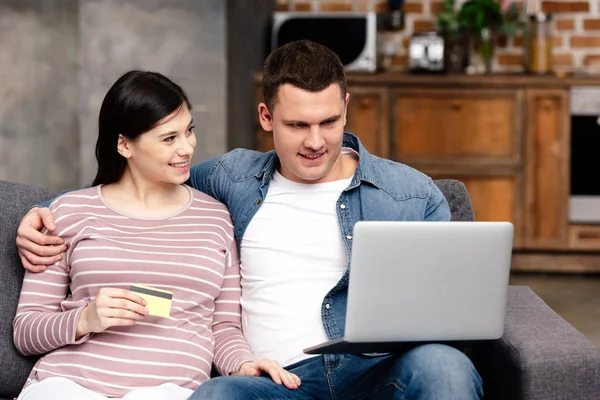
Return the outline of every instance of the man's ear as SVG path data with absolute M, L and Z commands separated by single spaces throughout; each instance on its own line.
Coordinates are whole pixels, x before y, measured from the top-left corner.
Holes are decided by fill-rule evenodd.
M 273 130 L 273 120 L 272 115 L 269 111 L 266 104 L 264 103 L 260 103 L 258 107 L 259 120 L 261 125 L 264 130 L 268 132 Z
M 123 157 L 127 159 L 131 157 L 132 156 L 131 147 L 131 143 L 121 134 L 119 134 L 117 146 L 117 150 Z
M 346 93 L 345 99 L 345 103 L 343 119 L 343 124 L 345 128 L 347 121 L 347 112 L 350 95 L 349 93 Z

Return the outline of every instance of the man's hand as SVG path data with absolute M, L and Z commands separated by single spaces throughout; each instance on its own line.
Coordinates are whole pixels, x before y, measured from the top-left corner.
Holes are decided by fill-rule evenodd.
M 81 313 L 77 324 L 76 335 L 77 339 L 89 333 L 99 333 L 113 326 L 130 326 L 135 324 L 137 320 L 141 319 L 148 314 L 148 309 L 145 308 L 146 300 L 129 290 L 114 288 L 101 288 L 97 295 L 85 309 Z
M 300 386 L 301 382 L 300 378 L 294 374 L 289 372 L 281 367 L 277 361 L 266 359 L 262 359 L 257 362 L 247 363 L 243 364 L 238 372 L 232 373 L 232 375 L 257 376 L 261 375 L 263 373 L 270 375 L 273 381 L 278 384 L 282 384 L 289 389 L 296 389 Z
M 30 210 L 23 218 L 18 228 L 16 242 L 23 267 L 32 272 L 41 272 L 45 270 L 47 265 L 54 264 L 62 259 L 61 254 L 66 250 L 66 246 L 60 237 L 42 234 L 41 231 L 43 227 L 52 232 L 56 229 L 53 216 L 48 208 L 39 208 L 37 207 Z

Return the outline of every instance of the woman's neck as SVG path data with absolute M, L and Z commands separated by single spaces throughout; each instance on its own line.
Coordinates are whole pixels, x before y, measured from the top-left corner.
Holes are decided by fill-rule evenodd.
M 138 218 L 160 218 L 172 215 L 182 209 L 190 201 L 190 192 L 182 185 L 173 183 L 157 182 L 151 182 L 138 176 L 127 168 L 122 178 L 117 183 L 105 185 L 101 188 L 102 195 L 106 203 L 112 208 L 126 215 Z
M 128 168 L 126 168 L 125 172 L 120 180 L 114 184 L 115 188 L 130 200 L 147 207 L 155 205 L 161 205 L 166 202 L 170 202 L 177 198 L 180 193 L 181 185 L 173 183 L 151 181 L 139 176 Z

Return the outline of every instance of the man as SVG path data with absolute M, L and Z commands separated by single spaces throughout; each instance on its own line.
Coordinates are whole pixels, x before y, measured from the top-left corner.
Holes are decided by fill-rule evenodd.
M 370 155 L 356 136 L 344 132 L 349 96 L 342 64 L 336 55 L 326 47 L 307 41 L 297 41 L 274 51 L 265 62 L 263 84 L 265 103 L 260 103 L 258 111 L 262 127 L 274 135 L 275 151 L 264 153 L 239 149 L 199 164 L 192 169 L 191 185 L 227 204 L 234 221 L 236 238 L 241 257 L 243 325 L 245 335 L 256 357 L 275 359 L 302 380 L 297 390 L 289 390 L 267 378 L 239 377 L 219 377 L 202 384 L 190 399 L 307 399 L 474 399 L 483 396 L 481 379 L 469 359 L 457 349 L 441 345 L 424 345 L 401 354 L 373 355 L 305 355 L 301 349 L 343 336 L 353 225 L 359 220 L 450 220 L 450 211 L 445 198 L 429 177 L 404 165 Z M 53 220 L 44 209 L 32 209 L 22 221 L 17 240 L 26 269 L 38 269 L 34 264 L 49 264 L 62 250 L 60 246 L 39 246 L 52 241 L 35 231 Z

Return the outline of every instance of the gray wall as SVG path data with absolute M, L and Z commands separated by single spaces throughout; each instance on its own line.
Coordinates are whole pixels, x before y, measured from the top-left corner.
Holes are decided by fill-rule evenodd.
M 78 146 L 78 83 L 77 79 L 78 59 L 78 1 L 50 0 L 45 1 L 25 0 L 0 0 L 0 179 L 33 184 L 53 189 L 72 187 L 78 184 L 79 157 Z
M 63 189 L 88 184 L 93 177 L 95 168 L 94 149 L 99 107 L 108 88 L 123 73 L 133 67 L 159 71 L 176 80 L 187 92 L 194 106 L 193 114 L 197 125 L 198 144 L 194 162 L 220 154 L 227 150 L 227 75 L 226 2 L 219 0 L 26 0 L 0 0 L 0 179 L 37 185 L 50 189 Z

